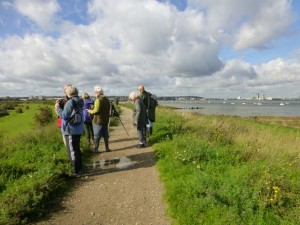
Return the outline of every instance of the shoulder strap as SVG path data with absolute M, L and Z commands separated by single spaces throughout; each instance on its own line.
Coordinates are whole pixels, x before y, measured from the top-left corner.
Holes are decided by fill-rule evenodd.
M 151 96 L 150 92 L 147 92 L 148 98 L 148 107 L 147 107 L 149 110 L 150 106 L 150 100 Z

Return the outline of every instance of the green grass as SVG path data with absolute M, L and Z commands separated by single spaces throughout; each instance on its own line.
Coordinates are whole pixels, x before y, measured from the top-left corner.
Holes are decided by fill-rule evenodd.
M 33 103 L 29 104 L 25 103 L 23 104 L 22 105 L 23 113 L 18 113 L 17 114 L 15 110 L 9 110 L 9 116 L 4 117 L 0 117 L 0 131 L 5 138 L 11 138 L 15 137 L 21 133 L 25 133 L 31 131 L 34 124 L 35 124 L 34 119 L 34 115 L 39 112 L 39 107 L 42 105 L 37 103 Z M 53 107 L 53 105 L 52 105 L 48 107 Z M 28 108 L 28 110 L 26 106 L 30 107 Z
M 47 204 L 52 200 L 53 196 L 60 196 L 66 186 L 66 180 L 62 179 L 62 175 L 70 173 L 70 167 L 65 148 L 62 141 L 61 132 L 57 129 L 55 124 L 35 130 L 3 142 L 0 151 L 1 156 L 0 181 L 0 224 L 17 224 L 26 223 L 33 213 L 37 217 L 43 213 Z
M 174 220 L 174 224 L 292 224 L 299 224 L 300 218 L 299 214 L 300 206 L 300 166 L 299 155 L 300 149 L 299 130 L 294 128 L 251 121 L 237 117 L 194 115 L 186 113 L 177 113 L 172 110 L 159 106 L 157 120 L 154 124 L 154 133 L 150 140 L 156 152 L 157 164 L 166 189 L 165 197 L 168 203 L 169 214 Z

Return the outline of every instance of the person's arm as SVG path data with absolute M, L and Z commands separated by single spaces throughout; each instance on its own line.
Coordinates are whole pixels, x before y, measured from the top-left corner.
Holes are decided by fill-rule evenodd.
M 57 109 L 57 112 L 60 117 L 65 120 L 68 120 L 70 118 L 73 111 L 72 100 L 70 100 L 65 104 L 64 109 L 60 108 Z
M 92 110 L 88 110 L 89 113 L 91 114 L 95 114 L 99 113 L 100 109 L 100 103 L 99 99 L 96 99 L 94 102 L 94 108 Z

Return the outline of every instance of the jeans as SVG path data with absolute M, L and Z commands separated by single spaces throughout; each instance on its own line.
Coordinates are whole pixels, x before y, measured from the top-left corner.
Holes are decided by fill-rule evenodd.
M 97 140 L 101 138 L 102 137 L 108 137 L 108 125 L 103 125 L 95 124 L 94 122 L 93 127 L 94 135 L 94 139 Z
M 93 123 L 94 137 L 95 146 L 94 151 L 97 152 L 98 152 L 99 144 L 101 136 L 102 137 L 104 138 L 105 150 L 108 151 L 109 151 L 108 134 L 108 125 L 101 125 Z

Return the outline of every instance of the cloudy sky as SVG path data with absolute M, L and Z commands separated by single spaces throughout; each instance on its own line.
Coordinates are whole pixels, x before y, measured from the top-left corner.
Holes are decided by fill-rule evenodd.
M 93 85 L 100 85 L 104 90 L 106 95 L 127 95 L 141 84 L 145 85 L 147 90 L 159 96 L 196 95 L 194 96 L 233 98 L 238 96 L 245 97 L 252 97 L 259 93 L 268 97 L 300 97 L 300 1 L 295 0 L 152 0 L 11 0 L 0 0 L 0 96 L 57 95 L 62 95 L 63 84 L 70 83 L 78 87 L 79 91 L 93 94 Z

